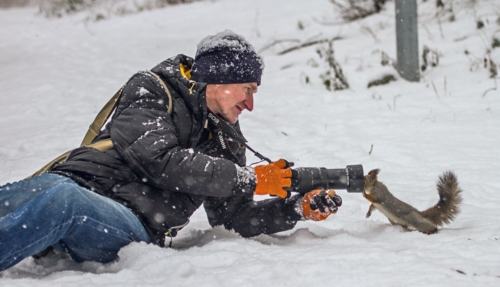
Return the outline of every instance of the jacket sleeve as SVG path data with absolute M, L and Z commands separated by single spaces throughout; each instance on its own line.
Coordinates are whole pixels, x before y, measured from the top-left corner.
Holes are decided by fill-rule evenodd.
M 301 198 L 298 194 L 287 199 L 275 198 L 258 201 L 254 201 L 251 196 L 235 196 L 227 198 L 207 198 L 204 203 L 204 207 L 211 227 L 222 225 L 229 230 L 233 230 L 244 237 L 250 237 L 262 234 L 271 234 L 292 229 L 302 217 L 295 211 L 295 203 Z
M 208 156 L 180 146 L 174 124 L 171 117 L 167 112 L 168 99 L 165 92 L 153 76 L 140 73 L 133 77 L 124 88 L 116 113 L 108 126 L 111 138 L 118 153 L 142 181 L 164 190 L 219 197 L 225 197 L 237 194 L 253 193 L 253 188 L 235 188 L 237 184 L 237 166 L 229 160 Z

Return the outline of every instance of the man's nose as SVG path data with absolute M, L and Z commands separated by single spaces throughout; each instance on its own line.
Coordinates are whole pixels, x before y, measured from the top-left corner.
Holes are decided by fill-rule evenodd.
M 245 101 L 243 102 L 245 106 L 248 111 L 252 111 L 254 106 L 254 104 L 253 93 L 252 95 L 248 95 L 245 99 Z

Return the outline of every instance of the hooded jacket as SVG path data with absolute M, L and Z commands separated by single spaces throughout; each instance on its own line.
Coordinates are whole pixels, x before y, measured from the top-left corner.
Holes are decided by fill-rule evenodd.
M 293 228 L 300 217 L 294 210 L 294 202 L 279 198 L 256 201 L 252 200 L 256 179 L 252 168 L 246 167 L 245 149 L 234 142 L 228 142 L 234 156 L 227 156 L 212 136 L 215 127 L 208 124 L 205 92 L 206 84 L 187 80 L 193 59 L 184 55 L 178 55 L 159 64 L 151 70 L 163 80 L 171 93 L 173 109 L 171 114 L 167 113 L 168 97 L 158 80 L 148 72 L 138 72 L 127 82 L 111 119 L 94 141 L 111 138 L 115 148 L 102 152 L 85 146 L 72 151 L 65 162 L 54 166 L 50 172 L 67 176 L 86 188 L 125 205 L 137 215 L 155 244 L 164 246 L 165 234 L 175 236 L 175 229 L 188 223 L 190 217 L 196 209 L 203 205 L 211 226 L 223 225 L 226 229 L 233 230 L 245 237 L 278 232 Z M 233 128 L 241 135 L 238 123 Z

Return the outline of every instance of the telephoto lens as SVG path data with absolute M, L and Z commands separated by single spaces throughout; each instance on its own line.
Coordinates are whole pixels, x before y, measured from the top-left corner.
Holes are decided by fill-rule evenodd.
M 359 193 L 363 192 L 364 182 L 364 174 L 362 165 L 349 165 L 344 169 L 329 169 L 321 167 L 304 167 L 292 169 L 292 182 L 290 191 L 298 192 L 303 194 L 315 189 L 344 189 L 348 192 Z

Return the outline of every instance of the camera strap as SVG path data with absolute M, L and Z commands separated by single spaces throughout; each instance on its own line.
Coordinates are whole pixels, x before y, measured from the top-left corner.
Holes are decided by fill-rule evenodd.
M 254 155 L 260 159 L 271 163 L 272 161 L 258 152 L 254 150 L 247 144 L 247 140 L 241 135 L 231 126 L 225 121 L 221 118 L 217 116 L 210 111 L 208 111 L 208 119 L 217 129 L 215 137 L 216 140 L 223 151 L 234 156 L 227 143 L 228 140 L 238 142 L 238 144 L 249 149 Z

